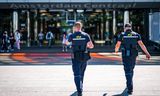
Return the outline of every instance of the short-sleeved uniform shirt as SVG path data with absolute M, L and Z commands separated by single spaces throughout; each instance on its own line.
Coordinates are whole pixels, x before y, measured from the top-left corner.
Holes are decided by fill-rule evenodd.
M 138 36 L 137 41 L 141 40 L 141 38 L 140 34 L 137 33 L 132 31 L 133 32 L 122 32 L 118 37 L 118 41 L 122 41 L 121 42 L 123 41 L 123 37 L 126 36 Z
M 90 37 L 87 33 L 83 32 L 76 32 L 72 34 L 71 34 L 68 39 L 69 42 L 73 42 L 71 41 L 75 38 L 85 38 L 86 43 L 88 43 L 90 41 Z
M 141 38 L 140 34 L 137 33 L 132 31 L 133 32 L 122 32 L 118 37 L 118 41 L 122 42 L 121 46 L 122 45 L 121 47 L 122 51 L 122 55 L 123 57 L 125 53 L 124 53 L 123 49 L 125 49 L 127 45 L 127 42 L 123 43 L 125 42 L 123 42 L 124 38 L 129 38 L 127 39 L 132 38 L 136 38 L 136 42 L 137 41 L 135 45 L 135 50 L 133 49 L 135 51 L 135 55 L 137 50 L 137 56 L 138 54 L 138 53 L 137 44 L 138 46 L 137 42 L 142 39 Z M 129 42 L 130 42 L 130 41 L 129 40 Z M 133 55 L 133 52 L 132 53 Z
M 90 36 L 86 33 L 85 32 L 76 32 L 70 35 L 68 39 L 68 42 L 72 42 L 72 49 L 74 47 L 74 44 L 73 44 L 74 40 L 76 41 L 77 40 L 77 41 L 79 40 L 81 42 L 79 42 L 79 45 L 81 45 L 82 44 L 82 45 L 87 45 L 88 42 L 89 42 L 91 39 L 90 39 Z M 82 43 L 83 43 L 83 44 Z M 78 44 L 77 45 L 78 45 Z

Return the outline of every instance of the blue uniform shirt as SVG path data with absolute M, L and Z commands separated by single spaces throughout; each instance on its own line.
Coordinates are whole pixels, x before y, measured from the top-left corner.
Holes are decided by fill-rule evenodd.
M 89 35 L 87 33 L 83 32 L 76 32 L 72 34 L 69 36 L 69 37 L 68 41 L 71 42 L 72 42 L 72 52 L 73 50 L 72 58 L 76 59 L 78 61 L 86 61 L 90 59 L 89 52 L 87 49 L 87 43 L 91 40 Z
M 122 41 L 121 42 L 123 41 L 123 37 L 126 36 L 137 36 L 137 38 L 138 36 L 137 41 L 141 40 L 141 38 L 140 34 L 137 33 L 132 31 L 133 32 L 122 32 L 118 37 L 118 41 Z
M 122 51 L 122 56 L 137 56 L 138 55 L 137 42 L 142 39 L 141 38 L 140 34 L 137 33 L 132 31 L 133 32 L 122 32 L 118 37 L 118 41 L 121 41 L 122 43 L 122 49 L 121 47 Z
M 73 33 L 69 36 L 68 41 L 71 42 L 72 42 L 74 38 L 78 38 L 76 39 L 81 38 L 85 38 L 86 43 L 90 41 L 90 37 L 87 33 L 83 32 L 77 32 Z
M 72 42 L 72 46 L 73 52 L 80 51 L 85 51 L 86 49 L 87 44 L 90 40 L 90 37 L 87 33 L 83 32 L 76 32 L 72 34 L 71 34 L 68 39 L 69 42 Z

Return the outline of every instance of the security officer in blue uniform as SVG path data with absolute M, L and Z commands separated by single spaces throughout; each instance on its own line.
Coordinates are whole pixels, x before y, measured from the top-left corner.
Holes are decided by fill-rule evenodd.
M 94 46 L 91 40 L 89 35 L 86 33 L 81 31 L 82 25 L 80 22 L 76 22 L 73 27 L 74 33 L 70 35 L 68 40 L 67 45 L 68 45 L 70 41 L 72 44 L 72 67 L 74 75 L 74 79 L 78 95 L 78 96 L 82 96 L 83 88 L 83 82 L 85 70 L 86 70 L 87 62 L 90 58 L 89 51 L 88 52 L 87 48 L 91 48 L 90 49 L 94 47 Z
M 136 57 L 138 56 L 138 52 L 137 45 L 139 45 L 146 55 L 146 58 L 150 59 L 151 56 L 150 55 L 142 41 L 141 38 L 140 34 L 137 33 L 132 31 L 132 29 L 131 24 L 127 23 L 129 24 L 125 24 L 124 32 L 122 32 L 119 36 L 118 41 L 115 47 L 115 52 L 117 53 L 119 49 L 121 44 L 122 44 L 122 49 L 121 47 L 122 53 L 122 60 L 124 67 L 125 75 L 127 83 L 126 81 L 126 83 L 128 91 L 127 90 L 128 94 L 132 94 L 133 90 L 133 79 L 134 69 L 136 62 Z

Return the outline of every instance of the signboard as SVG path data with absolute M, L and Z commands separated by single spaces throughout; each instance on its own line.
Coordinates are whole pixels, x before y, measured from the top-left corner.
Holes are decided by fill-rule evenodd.
M 27 3 L 0 3 L 0 9 L 48 9 L 46 8 L 51 9 L 122 9 L 139 8 L 160 8 L 160 2 L 108 2 L 104 3 L 106 2 L 101 3 L 97 2 L 85 3 L 72 3 L 74 2 L 68 3 L 31 3 L 25 2 Z

